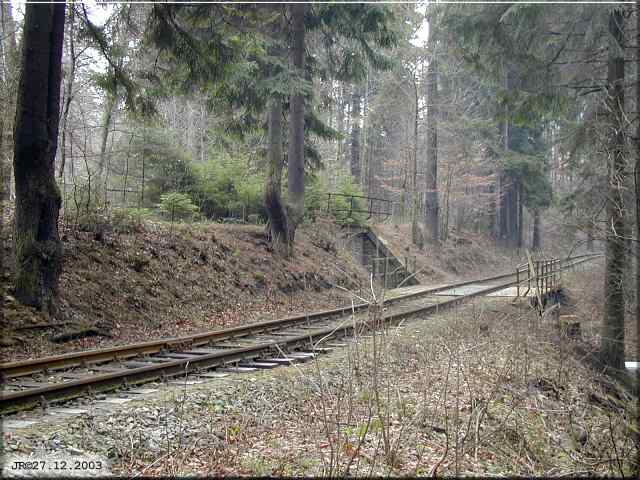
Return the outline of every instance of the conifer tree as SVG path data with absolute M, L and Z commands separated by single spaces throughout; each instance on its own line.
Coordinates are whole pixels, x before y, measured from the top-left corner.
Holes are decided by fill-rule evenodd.
M 15 135 L 14 166 L 16 193 L 15 226 L 16 275 L 15 280 L 15 295 L 22 302 L 53 314 L 63 251 L 58 231 L 58 218 L 61 201 L 59 190 L 55 182 L 54 165 L 58 136 L 61 66 L 65 17 L 65 3 L 45 4 L 26 3 L 20 79 L 18 89 Z

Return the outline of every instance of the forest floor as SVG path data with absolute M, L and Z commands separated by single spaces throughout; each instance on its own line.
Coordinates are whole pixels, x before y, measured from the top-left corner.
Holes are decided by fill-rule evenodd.
M 79 416 L 40 423 L 5 435 L 5 442 L 15 455 L 68 453 L 109 458 L 112 473 L 125 476 L 250 475 L 320 476 L 369 475 L 415 476 L 424 475 L 590 476 L 595 475 L 632 476 L 638 446 L 633 414 L 638 400 L 606 377 L 587 367 L 579 352 L 577 340 L 561 335 L 552 316 L 541 318 L 525 302 L 515 303 L 509 298 L 479 298 L 454 309 L 385 329 L 381 334 L 360 336 L 316 360 L 290 367 L 232 375 L 196 385 L 163 385 L 156 397 L 132 401 L 107 413 L 96 409 Z M 576 293 L 590 288 L 576 274 L 567 292 L 568 304 L 576 305 Z
M 604 259 L 596 262 L 592 268 L 564 273 L 564 281 L 572 285 L 580 285 L 580 287 L 572 290 L 571 304 L 563 309 L 563 322 L 580 323 L 580 336 L 583 340 L 585 350 L 596 352 L 600 339 L 604 301 Z M 625 314 L 625 357 L 627 361 L 640 361 L 639 326 L 635 319 L 634 282 L 630 279 L 625 284 L 626 309 Z
M 69 454 L 109 458 L 110 472 L 121 475 L 394 475 L 517 475 L 521 476 L 630 475 L 637 457 L 636 399 L 610 379 L 591 369 L 583 360 L 584 350 L 596 347 L 602 309 L 602 263 L 565 276 L 567 302 L 560 311 L 565 322 L 580 322 L 581 338 L 565 337 L 552 317 L 540 318 L 528 305 L 503 298 L 479 298 L 455 309 L 385 330 L 382 334 L 361 336 L 311 362 L 284 368 L 231 375 L 195 385 L 158 384 L 158 392 L 106 409 L 96 407 L 80 415 L 48 415 L 30 427 L 4 432 L 4 451 L 20 455 Z M 62 317 L 49 320 L 30 309 L 17 306 L 10 293 L 4 300 L 5 325 L 14 330 L 2 352 L 13 359 L 193 332 L 346 303 L 352 296 L 337 287 L 359 291 L 367 274 L 336 246 L 337 227 L 321 222 L 300 231 L 296 259 L 284 262 L 272 256 L 260 226 L 198 224 L 177 226 L 170 234 L 167 224 L 150 224 L 136 234 L 111 235 L 97 240 L 93 234 L 64 230 L 66 257 L 61 286 Z M 460 264 L 429 252 L 419 261 L 433 268 L 424 271 L 429 282 L 452 281 L 465 273 L 460 266 L 468 262 L 472 276 L 486 275 L 517 259 L 491 252 L 474 239 L 478 251 L 471 254 L 447 245 Z M 51 330 L 19 329 L 30 324 L 63 322 L 93 326 L 108 334 L 62 343 L 50 342 Z M 629 322 L 627 356 L 638 352 L 636 322 Z M 382 231 L 395 249 L 402 248 L 402 225 L 398 233 Z M 10 289 L 12 278 L 8 267 L 1 278 Z

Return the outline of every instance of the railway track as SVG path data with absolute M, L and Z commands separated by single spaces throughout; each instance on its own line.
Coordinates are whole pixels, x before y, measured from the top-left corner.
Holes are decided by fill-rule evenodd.
M 331 349 L 331 342 L 349 333 L 355 328 L 370 328 L 367 302 L 350 307 L 333 309 L 181 337 L 170 338 L 122 346 L 66 354 L 0 364 L 0 377 L 3 389 L 0 399 L 0 414 L 5 414 L 80 397 L 152 381 L 214 369 L 229 368 L 239 371 L 258 368 L 268 368 L 312 358 Z M 514 273 L 457 283 L 431 289 L 415 291 L 386 300 L 383 306 L 382 322 L 390 323 L 418 315 L 424 315 L 459 304 L 473 297 L 489 294 L 517 285 Z M 487 288 L 450 299 L 434 298 L 435 294 L 470 285 L 488 284 Z M 597 258 L 597 253 L 564 259 L 560 267 L 564 269 Z

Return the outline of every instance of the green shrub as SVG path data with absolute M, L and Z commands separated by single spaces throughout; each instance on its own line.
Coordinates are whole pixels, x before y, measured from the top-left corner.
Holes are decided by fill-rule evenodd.
M 366 221 L 366 213 L 350 211 L 353 209 L 358 210 L 362 210 L 366 209 L 366 205 L 362 199 L 357 198 L 353 198 L 353 206 L 351 203 L 351 198 L 347 195 L 363 195 L 359 185 L 356 184 L 351 176 L 348 172 L 340 172 L 336 188 L 332 191 L 330 191 L 324 179 L 317 177 L 312 177 L 305 189 L 305 214 L 307 218 L 313 219 L 318 211 L 326 211 L 335 217 L 337 223 L 342 224 L 352 224 L 363 225 Z M 328 202 L 328 193 L 340 195 L 332 195 L 330 205 Z
M 365 225 L 367 216 L 366 213 L 353 211 L 354 210 L 365 210 L 367 206 L 362 199 L 354 197 L 348 197 L 351 195 L 362 196 L 363 194 L 359 185 L 355 183 L 350 174 L 347 173 L 340 176 L 334 193 L 339 194 L 331 197 L 331 202 L 329 206 L 329 213 L 335 217 L 337 223 L 342 224 L 348 224 Z
M 163 193 L 160 198 L 161 200 L 158 206 L 160 210 L 172 223 L 177 219 L 193 218 L 194 214 L 198 211 L 198 207 L 193 203 L 189 195 L 178 192 Z
M 313 220 L 318 212 L 326 208 L 327 202 L 327 186 L 325 181 L 321 178 L 316 176 L 308 178 L 308 183 L 305 187 L 305 218 Z
M 263 198 L 264 174 L 251 168 L 247 157 L 242 155 L 232 156 L 225 152 L 217 152 L 212 160 L 204 164 L 195 166 L 196 182 L 193 191 L 195 201 L 199 204 L 202 212 L 207 218 L 215 218 L 247 215 L 258 215 L 265 217 Z

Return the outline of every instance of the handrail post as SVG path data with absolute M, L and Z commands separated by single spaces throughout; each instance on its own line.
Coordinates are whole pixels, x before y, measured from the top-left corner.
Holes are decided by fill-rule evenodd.
M 517 286 L 516 284 L 517 292 L 517 298 L 519 298 L 520 294 L 520 274 L 519 267 L 517 267 L 516 270 L 516 276 Z

